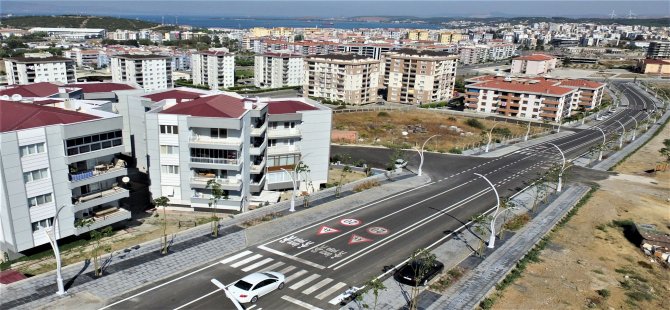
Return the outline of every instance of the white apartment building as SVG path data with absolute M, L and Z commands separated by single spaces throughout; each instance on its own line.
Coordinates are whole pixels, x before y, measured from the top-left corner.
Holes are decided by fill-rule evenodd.
M 541 54 L 532 54 L 515 58 L 512 60 L 511 71 L 512 74 L 516 74 L 537 75 L 545 74 L 556 68 L 557 58 L 549 55 Z
M 7 80 L 8 85 L 19 84 L 27 84 L 43 82 L 52 82 L 69 83 L 76 82 L 75 62 L 71 59 L 57 56 L 52 56 L 48 53 L 41 53 L 39 54 L 28 54 L 24 57 L 19 57 L 5 58 L 4 62 Z
M 191 54 L 191 64 L 193 83 L 197 85 L 206 85 L 213 89 L 233 87 L 235 81 L 234 77 L 235 67 L 235 55 L 225 50 L 210 50 L 197 53 Z
M 489 47 L 485 45 L 476 45 L 472 46 L 467 46 L 459 47 L 460 62 L 465 65 L 469 65 L 473 64 L 482 63 L 487 61 L 489 57 Z
M 116 83 L 129 83 L 147 91 L 166 89 L 173 87 L 171 58 L 170 56 L 137 54 L 122 54 L 112 56 L 111 61 L 112 81 Z
M 299 55 L 287 53 L 266 53 L 264 54 L 255 56 L 254 69 L 254 83 L 256 87 L 267 88 L 277 88 L 289 86 L 299 86 L 303 84 L 303 57 Z
M 49 99 L 47 104 L 28 103 L 20 101 L 0 100 L 0 139 L 2 143 L 0 150 L 0 179 L 2 183 L 0 199 L 0 250 L 13 259 L 20 252 L 48 243 L 46 229 L 53 226 L 55 216 L 60 208 L 58 230 L 55 237 L 61 238 L 80 234 L 129 219 L 131 215 L 122 202 L 130 194 L 121 180 L 128 173 L 121 155 L 124 150 L 122 132 L 122 119 L 120 115 L 102 111 L 110 108 L 107 103 L 88 104 L 84 101 L 64 99 Z M 88 225 L 79 225 L 83 220 L 90 221 Z
M 324 98 L 333 101 L 339 100 L 351 104 L 358 104 L 376 103 L 378 99 L 378 91 L 380 84 L 381 61 L 353 54 L 331 54 L 329 55 L 313 55 L 305 58 L 304 69 L 303 92 L 304 97 Z
M 382 58 L 384 77 L 384 83 L 387 87 L 386 94 L 386 101 L 391 102 L 413 104 L 447 101 L 451 99 L 454 87 L 458 56 L 445 52 L 425 50 L 420 51 L 412 49 L 403 49 L 386 53 Z

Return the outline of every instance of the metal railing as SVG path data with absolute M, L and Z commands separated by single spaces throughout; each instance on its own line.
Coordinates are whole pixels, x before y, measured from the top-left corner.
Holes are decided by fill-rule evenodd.
M 240 162 L 239 161 L 238 159 L 228 159 L 216 158 L 196 157 L 191 157 L 191 162 L 194 163 L 200 163 L 219 164 L 232 165 L 236 165 Z

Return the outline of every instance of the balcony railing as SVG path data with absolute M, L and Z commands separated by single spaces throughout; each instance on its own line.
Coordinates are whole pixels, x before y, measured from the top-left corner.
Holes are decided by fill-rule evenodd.
M 191 143 L 202 144 L 213 144 L 233 146 L 238 146 L 241 144 L 241 140 L 238 138 L 227 138 L 221 139 L 213 138 L 205 136 L 200 136 L 196 135 L 191 137 L 190 140 Z
M 299 137 L 301 136 L 301 132 L 299 129 L 295 128 L 278 128 L 276 129 L 270 129 L 268 132 L 268 137 L 271 138 L 294 137 Z
M 83 171 L 79 171 L 75 173 L 71 173 L 69 174 L 71 182 L 76 182 L 97 176 L 102 175 L 113 172 L 123 170 L 125 169 L 125 161 L 119 159 L 115 165 L 111 165 L 103 164 L 94 166 L 94 169 L 87 170 Z
M 262 135 L 265 131 L 267 128 L 267 123 L 265 123 L 259 128 L 252 127 L 251 130 L 250 135 L 253 137 L 257 137 Z
M 266 164 L 266 159 L 264 158 L 261 163 L 257 164 L 252 164 L 250 168 L 251 173 L 257 174 L 261 172 L 263 172 L 262 171 Z
M 93 216 L 82 219 L 90 220 L 90 224 L 80 227 L 75 227 L 75 234 L 77 235 L 96 229 L 116 223 L 121 221 L 126 220 L 131 218 L 131 212 L 122 208 L 117 208 L 115 207 L 95 212 Z
M 190 182 L 191 180 L 191 186 L 197 188 L 205 188 L 210 180 L 214 180 L 220 185 L 222 189 L 227 190 L 240 190 L 242 181 L 235 178 L 223 178 L 198 175 L 198 176 L 191 177 Z
M 239 161 L 238 159 L 228 159 L 216 158 L 196 157 L 191 157 L 191 162 L 194 163 L 202 163 L 213 164 L 232 165 L 236 165 L 240 162 Z
M 298 153 L 300 152 L 299 147 L 295 145 L 282 145 L 278 146 L 272 146 L 267 148 L 267 151 L 269 155 L 283 154 Z
M 73 197 L 73 204 L 75 212 L 107 203 L 121 199 L 129 197 L 129 191 L 121 187 L 115 186 L 115 187 L 93 193 L 91 193 L 77 197 Z

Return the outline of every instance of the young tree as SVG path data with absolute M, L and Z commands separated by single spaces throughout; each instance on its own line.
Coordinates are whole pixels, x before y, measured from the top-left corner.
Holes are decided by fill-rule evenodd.
M 508 214 L 509 213 L 514 209 L 516 208 L 516 203 L 512 201 L 509 197 L 502 197 L 500 201 L 500 211 L 498 212 L 503 212 L 503 219 L 501 227 L 498 231 L 498 238 L 502 240 L 505 229 L 505 223 L 507 222 L 507 218 Z
M 228 191 L 222 189 L 220 184 L 214 179 L 212 179 L 207 182 L 206 187 L 207 189 L 211 189 L 211 196 L 209 200 L 208 204 L 212 212 L 211 221 L 211 229 L 213 237 L 218 237 L 219 229 L 218 230 L 219 219 L 216 214 L 216 205 L 221 199 L 228 200 Z
M 162 207 L 163 211 L 163 217 L 162 222 L 163 230 L 163 234 L 161 250 L 161 254 L 165 255 L 166 254 L 168 253 L 168 246 L 167 235 L 166 230 L 167 232 L 167 226 L 166 207 L 170 201 L 169 198 L 165 197 L 166 196 L 162 196 L 155 199 L 154 200 L 154 205 L 160 207 Z
M 435 254 L 432 253 L 426 249 L 418 249 L 413 252 L 408 263 L 414 275 L 414 279 L 419 280 L 426 276 L 431 269 L 435 264 L 436 258 Z M 412 310 L 418 309 L 418 297 L 421 290 L 420 286 L 424 286 L 427 284 L 424 282 L 422 283 L 415 283 L 416 285 L 412 286 L 410 294 L 410 301 L 409 308 Z
M 473 223 L 473 229 L 477 234 L 478 240 L 477 256 L 482 257 L 484 250 L 486 236 L 487 230 L 486 225 L 489 223 L 490 217 L 480 213 L 473 216 L 471 220 Z
M 362 302 L 363 298 L 367 293 L 372 292 L 374 297 L 374 301 L 371 309 L 377 309 L 379 295 L 381 291 L 385 291 L 387 288 L 383 283 L 383 282 L 376 278 L 374 278 L 366 282 L 364 289 L 360 290 L 361 291 L 356 292 L 356 296 L 355 301 Z M 367 304 L 363 303 L 362 306 L 363 308 L 367 309 L 371 308 L 371 306 Z
M 340 175 L 340 177 L 337 183 L 335 194 L 335 195 L 338 199 L 341 195 L 341 189 L 343 185 L 344 177 L 349 173 L 353 171 L 349 165 L 344 165 L 342 168 Z

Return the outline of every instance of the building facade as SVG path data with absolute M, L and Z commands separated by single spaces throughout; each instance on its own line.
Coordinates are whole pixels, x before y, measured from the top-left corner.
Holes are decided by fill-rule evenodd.
M 653 41 L 649 43 L 646 55 L 647 58 L 658 59 L 670 59 L 670 41 Z
M 49 105 L 31 104 L 18 101 L 0 100 L 1 115 L 0 130 L 2 145 L 0 149 L 0 170 L 2 185 L 0 224 L 0 249 L 11 257 L 17 253 L 48 243 L 46 229 L 53 226 L 55 216 L 60 208 L 57 237 L 61 238 L 82 233 L 129 219 L 131 214 L 121 202 L 130 195 L 123 182 L 123 177 L 128 173 L 121 155 L 123 150 L 122 119 L 120 115 L 107 112 L 76 100 L 49 100 Z
M 384 83 L 386 87 L 386 100 L 390 102 L 412 104 L 428 103 L 442 101 L 447 101 L 451 99 L 454 87 L 458 56 L 449 53 L 436 51 L 419 51 L 411 49 L 404 49 L 383 54 L 382 60 L 384 76 Z
M 301 86 L 303 83 L 303 57 L 299 55 L 287 53 L 288 54 L 278 53 L 267 53 L 260 55 L 256 55 L 254 65 L 254 83 L 256 87 L 267 88 L 277 88 L 289 86 Z
M 333 54 L 329 55 L 316 55 L 305 58 L 303 85 L 303 97 L 309 97 L 324 98 L 333 101 L 340 101 L 354 105 L 373 103 L 378 102 L 378 92 L 380 80 L 381 61 L 353 54 Z
M 557 58 L 549 55 L 541 54 L 533 54 L 515 58 L 512 60 L 511 71 L 512 74 L 516 74 L 537 75 L 545 74 L 556 68 Z
M 171 56 L 135 54 L 121 54 L 112 56 L 111 61 L 112 81 L 116 83 L 129 83 L 149 91 L 173 88 Z
M 71 83 L 76 82 L 75 62 L 71 59 L 63 57 L 52 56 L 49 54 L 27 54 L 27 57 L 20 57 L 6 58 L 4 61 L 8 85 L 19 84 L 27 84 L 43 82 L 48 82 Z
M 193 83 L 197 85 L 205 85 L 210 87 L 210 89 L 215 89 L 233 87 L 235 81 L 234 77 L 235 69 L 235 55 L 227 51 L 211 50 L 192 54 L 191 57 L 191 64 Z

